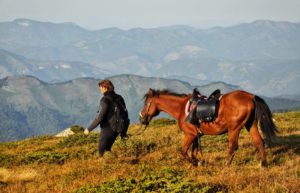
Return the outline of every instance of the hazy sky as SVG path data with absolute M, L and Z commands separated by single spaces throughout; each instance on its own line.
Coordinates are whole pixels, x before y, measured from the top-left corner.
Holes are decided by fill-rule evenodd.
M 250 22 L 260 19 L 265 19 L 279 21 L 283 21 L 300 22 L 300 0 L 0 0 L 0 22 L 7 21 L 11 21 L 17 18 L 25 18 L 43 21 L 48 21 L 57 23 L 66 22 L 73 22 L 85 28 L 92 29 L 99 29 L 107 27 L 115 27 L 126 28 L 140 27 L 147 28 L 177 24 L 188 25 L 200 28 L 205 28 L 217 25 L 230 25 L 243 22 Z

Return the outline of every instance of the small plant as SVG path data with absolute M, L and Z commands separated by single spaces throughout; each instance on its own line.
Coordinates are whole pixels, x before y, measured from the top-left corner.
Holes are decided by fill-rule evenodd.
M 144 140 L 129 140 L 125 143 L 117 141 L 119 142 L 116 144 L 120 149 L 122 155 L 128 157 L 132 156 L 136 158 L 137 158 L 144 154 L 151 153 L 155 151 L 156 147 L 157 146 L 155 142 L 148 141 Z
M 85 128 L 82 126 L 78 125 L 74 125 L 70 127 L 71 131 L 72 131 L 76 134 L 79 133 L 83 133 Z

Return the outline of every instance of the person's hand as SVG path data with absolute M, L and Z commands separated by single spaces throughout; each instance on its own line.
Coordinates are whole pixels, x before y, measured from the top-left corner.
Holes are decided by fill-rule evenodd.
M 85 135 L 89 135 L 90 132 L 89 131 L 87 128 L 85 128 L 84 133 Z

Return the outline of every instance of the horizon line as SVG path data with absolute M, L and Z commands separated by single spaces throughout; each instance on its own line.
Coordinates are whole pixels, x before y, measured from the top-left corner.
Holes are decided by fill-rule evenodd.
M 65 21 L 61 22 L 46 20 L 39 20 L 27 18 L 25 18 L 19 17 L 21 18 L 16 18 L 12 20 L 8 21 L 7 20 L 3 21 L 0 20 L 0 23 L 10 23 L 15 22 L 19 20 L 25 20 L 35 22 L 45 23 L 49 23 L 58 25 L 63 24 L 70 24 L 81 28 L 87 30 L 92 31 L 96 31 L 101 30 L 114 28 L 126 31 L 134 29 L 156 29 L 160 28 L 177 27 L 188 27 L 192 28 L 205 30 L 210 29 L 222 27 L 220 28 L 231 27 L 232 27 L 244 24 L 250 24 L 264 21 L 264 22 L 285 23 L 298 24 L 300 21 L 296 22 L 295 21 L 281 20 L 262 19 L 250 20 L 252 21 L 233 22 L 226 24 L 221 25 L 215 24 L 212 25 L 208 27 L 198 27 L 194 25 L 188 24 L 179 24 L 181 23 L 176 24 L 172 24 L 160 25 L 153 27 L 146 27 L 136 26 L 128 27 L 114 26 L 114 25 L 96 29 L 92 29 L 84 26 L 75 22 L 69 21 Z

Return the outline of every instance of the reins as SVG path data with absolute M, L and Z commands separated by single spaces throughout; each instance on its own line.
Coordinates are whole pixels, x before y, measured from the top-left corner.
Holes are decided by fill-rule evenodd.
M 141 123 L 141 127 L 137 130 L 139 131 L 137 131 L 132 134 L 136 136 L 137 135 L 142 135 L 140 134 L 144 133 L 145 129 L 146 131 L 147 125 L 143 125 Z M 144 128 L 142 127 L 144 126 Z

